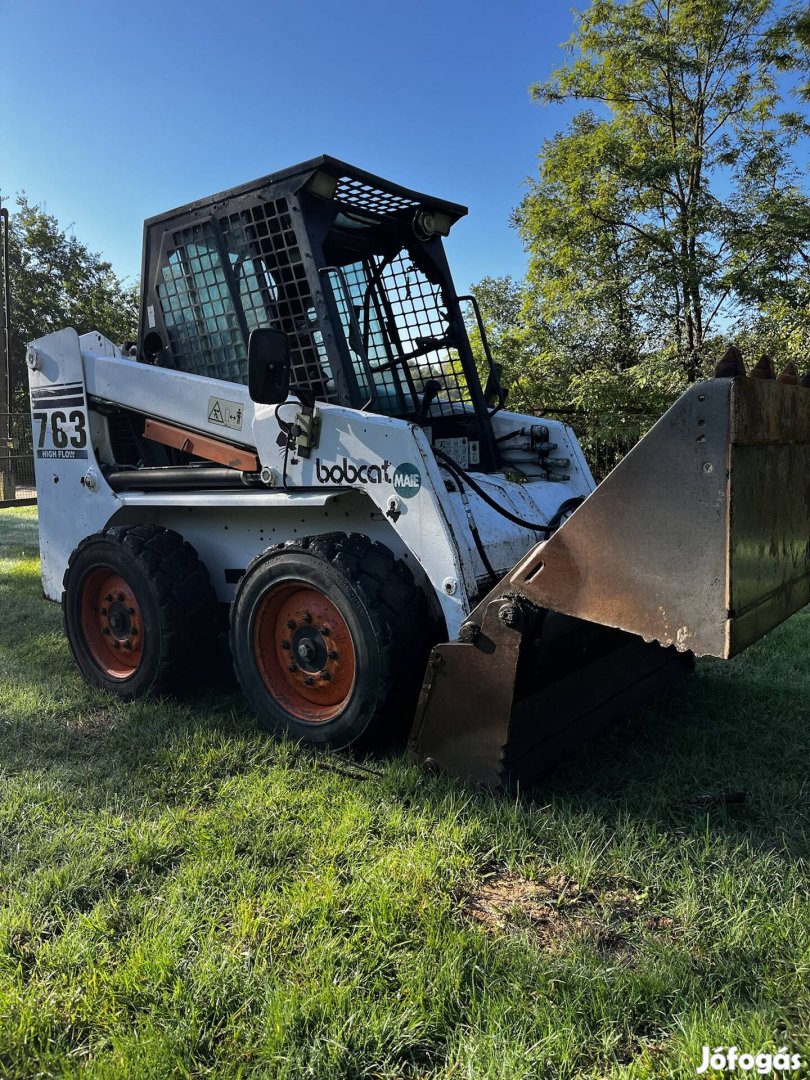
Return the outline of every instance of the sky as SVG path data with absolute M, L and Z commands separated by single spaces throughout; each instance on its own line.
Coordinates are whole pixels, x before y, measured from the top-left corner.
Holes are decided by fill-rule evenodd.
M 0 0 L 0 192 L 6 199 L 23 190 L 112 263 L 118 274 L 134 280 L 139 275 L 143 219 L 325 152 L 405 185 L 470 207 L 448 241 L 448 252 L 460 292 L 487 275 L 522 274 L 526 264 L 519 238 L 509 224 L 510 212 L 520 201 L 544 140 L 565 126 L 573 111 L 569 106 L 542 106 L 530 101 L 528 86 L 547 77 L 565 59 L 561 45 L 573 31 L 574 19 L 568 0 L 504 0 L 500 3 L 451 0 L 343 0 L 339 3 L 280 0 L 196 0 Z

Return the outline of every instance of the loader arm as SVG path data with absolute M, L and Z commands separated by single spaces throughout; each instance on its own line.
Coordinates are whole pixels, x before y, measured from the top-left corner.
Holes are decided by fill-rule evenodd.
M 465 778 L 498 787 L 515 761 L 535 746 L 534 769 L 550 767 L 588 730 L 636 705 L 688 669 L 691 654 L 731 658 L 810 601 L 810 394 L 801 386 L 745 378 L 721 379 L 692 386 L 550 539 L 535 546 L 480 603 L 462 628 L 459 640 L 434 649 L 412 734 L 411 753 Z M 548 642 L 562 631 L 572 650 L 581 652 L 581 665 L 560 674 L 558 655 Z

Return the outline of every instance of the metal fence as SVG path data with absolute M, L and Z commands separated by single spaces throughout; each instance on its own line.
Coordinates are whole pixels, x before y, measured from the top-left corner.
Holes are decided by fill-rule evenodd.
M 658 419 L 660 414 L 628 409 L 602 414 L 565 408 L 551 409 L 539 411 L 544 418 L 559 420 L 573 428 L 596 481 L 600 482 L 635 445 Z
M 36 502 L 36 491 L 34 475 L 34 464 L 31 415 L 27 413 L 10 413 L 0 412 L 0 508 L 12 506 L 31 505 Z

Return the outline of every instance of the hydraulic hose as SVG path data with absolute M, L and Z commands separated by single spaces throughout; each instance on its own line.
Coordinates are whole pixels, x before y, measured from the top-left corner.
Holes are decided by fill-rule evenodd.
M 486 503 L 503 517 L 512 522 L 535 531 L 543 532 L 549 537 L 560 525 L 563 517 L 567 512 L 572 511 L 584 501 L 584 497 L 574 497 L 564 501 L 547 524 L 540 524 L 529 521 L 514 514 L 500 505 L 473 480 L 471 476 L 443 451 L 434 447 L 434 453 L 455 477 L 459 483 L 465 484 Z
M 433 452 L 456 478 L 461 483 L 466 485 L 488 505 L 506 519 L 523 527 L 536 531 L 545 532 L 548 536 L 555 530 L 550 524 L 544 525 L 531 522 L 512 513 L 501 506 L 487 493 L 448 455 L 443 451 L 434 447 Z

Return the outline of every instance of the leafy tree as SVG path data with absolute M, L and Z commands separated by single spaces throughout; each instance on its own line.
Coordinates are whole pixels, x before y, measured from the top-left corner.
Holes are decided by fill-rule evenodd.
M 807 28 L 801 17 L 779 18 L 772 0 L 593 0 L 568 44 L 571 59 L 546 82 L 532 87 L 532 97 L 541 102 L 581 101 L 588 104 L 566 131 L 544 144 L 539 175 L 514 217 L 530 257 L 522 311 L 541 309 L 550 346 L 569 368 L 571 388 L 591 398 L 594 387 L 640 385 L 658 368 L 665 381 L 694 380 L 704 371 L 714 342 L 744 317 L 795 304 L 807 293 L 806 274 L 810 250 L 810 205 L 792 156 L 795 141 L 810 130 L 804 115 L 780 108 L 775 71 L 800 67 L 801 49 L 793 54 L 788 44 Z
M 567 377 L 561 386 L 554 386 L 553 364 L 549 366 L 548 330 L 539 311 L 530 307 L 530 296 L 519 282 L 508 276 L 500 278 L 485 277 L 475 288 L 475 295 L 482 312 L 489 344 L 494 359 L 500 366 L 503 385 L 509 389 L 509 407 L 514 410 L 532 413 L 539 412 L 551 401 L 556 401 L 555 391 L 563 391 Z M 470 318 L 468 328 L 473 349 L 478 358 L 482 381 L 486 383 L 488 372 L 477 326 Z
M 10 218 L 9 256 L 11 287 L 11 367 L 15 401 L 19 409 L 26 409 L 27 383 L 25 372 L 25 351 L 28 341 L 71 325 L 80 333 L 97 330 L 118 344 L 135 337 L 137 324 L 139 295 L 137 286 L 127 284 L 116 275 L 111 265 L 60 226 L 56 218 L 37 205 L 31 205 L 24 194 L 17 197 L 17 210 Z

